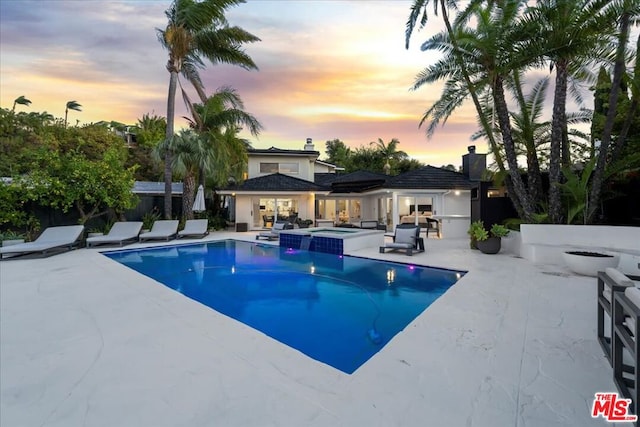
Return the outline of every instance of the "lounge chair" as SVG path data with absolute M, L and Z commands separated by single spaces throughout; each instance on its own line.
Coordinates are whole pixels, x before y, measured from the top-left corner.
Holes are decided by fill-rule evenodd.
M 0 260 L 5 254 L 18 255 L 33 253 L 41 253 L 44 255 L 56 249 L 66 249 L 70 250 L 79 245 L 79 239 L 84 230 L 84 225 L 76 225 L 72 226 L 62 226 L 50 227 L 44 230 L 40 236 L 34 241 L 0 248 Z
M 143 223 L 141 222 L 131 221 L 133 222 L 117 222 L 113 224 L 108 234 L 101 236 L 90 237 L 86 239 L 86 245 L 88 248 L 96 245 L 105 244 L 116 244 L 123 246 L 127 242 L 132 242 L 138 239 Z
M 208 234 L 208 219 L 196 219 L 192 220 L 186 220 L 184 229 L 178 232 L 178 238 L 191 237 L 198 237 L 202 238 Z
M 176 237 L 177 233 L 177 229 L 179 224 L 179 220 L 156 220 L 153 224 L 152 228 L 149 232 L 140 234 L 139 237 L 139 241 L 142 242 L 148 240 L 163 240 L 168 241 Z
M 260 232 L 256 237 L 256 241 L 257 240 L 264 238 L 270 241 L 279 239 L 279 235 L 282 230 L 289 229 L 293 229 L 293 225 L 291 223 L 284 221 L 277 221 L 271 229 L 272 230 Z
M 418 226 L 407 224 L 401 224 L 396 227 L 393 237 L 393 242 L 387 243 L 379 248 L 379 253 L 385 253 L 387 249 L 394 251 L 403 251 L 410 256 L 417 252 L 424 252 L 424 240 L 419 236 L 420 232 L 420 227 Z

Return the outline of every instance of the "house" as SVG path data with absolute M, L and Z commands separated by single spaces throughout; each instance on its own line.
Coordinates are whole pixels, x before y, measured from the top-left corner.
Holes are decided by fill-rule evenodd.
M 387 175 L 365 171 L 341 174 L 341 168 L 318 160 L 319 154 L 309 137 L 302 150 L 289 150 L 274 148 L 248 150 L 248 170 L 245 182 L 220 190 L 219 194 L 232 196 L 234 200 L 236 223 L 246 223 L 249 229 L 255 230 L 269 227 L 277 220 L 311 219 L 318 225 L 357 225 L 364 220 L 375 220 L 391 229 L 400 223 L 412 222 L 419 224 L 428 218 L 437 219 L 441 225 L 443 237 L 465 237 L 470 223 L 471 189 L 472 184 L 467 175 L 449 170 L 428 166 L 393 177 Z

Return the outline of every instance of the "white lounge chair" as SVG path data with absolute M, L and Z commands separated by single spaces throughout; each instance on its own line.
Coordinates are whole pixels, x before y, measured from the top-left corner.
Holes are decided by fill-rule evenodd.
M 202 238 L 208 234 L 208 219 L 196 219 L 192 220 L 186 220 L 184 229 L 178 232 L 178 238 L 191 237 L 198 237 Z
M 50 227 L 44 230 L 40 236 L 34 241 L 0 248 L 0 260 L 5 254 L 18 255 L 33 253 L 41 253 L 44 255 L 55 249 L 66 249 L 70 250 L 79 244 L 79 239 L 82 234 L 84 229 L 84 225 L 76 225 L 72 226 L 62 226 Z
M 117 222 L 113 224 L 108 234 L 101 236 L 90 237 L 86 239 L 86 246 L 90 247 L 101 244 L 119 244 L 121 247 L 125 242 L 137 240 L 143 224 L 142 222 L 132 221 L 134 222 Z
M 412 255 L 416 252 L 424 252 L 424 240 L 419 235 L 421 227 L 413 225 L 402 224 L 397 226 L 396 227 L 393 237 L 393 242 L 387 243 L 379 248 L 379 253 L 385 253 L 387 249 L 394 251 L 404 251 L 408 255 Z
M 140 243 L 146 240 L 164 240 L 168 241 L 176 237 L 177 233 L 177 229 L 179 224 L 179 220 L 156 220 L 153 225 L 151 230 L 149 232 L 140 234 L 139 239 Z
M 280 231 L 287 229 L 292 229 L 293 225 L 287 222 L 283 221 L 277 221 L 269 231 L 265 231 L 261 232 L 256 236 L 256 240 L 264 238 L 270 241 L 279 239 Z

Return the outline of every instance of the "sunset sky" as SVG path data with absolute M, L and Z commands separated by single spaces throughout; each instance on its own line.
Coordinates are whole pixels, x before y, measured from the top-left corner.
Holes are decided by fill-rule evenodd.
M 412 157 L 431 165 L 461 164 L 461 156 L 472 143 L 468 137 L 477 129 L 474 109 L 470 105 L 462 109 L 429 140 L 418 126 L 422 114 L 440 94 L 441 86 L 428 86 L 416 91 L 409 91 L 417 72 L 437 59 L 433 54 L 420 52 L 419 45 L 431 34 L 441 30 L 437 16 L 427 29 L 414 34 L 409 51 L 404 47 L 404 32 L 411 1 L 399 0 L 360 1 L 300 0 L 250 0 L 228 12 L 228 21 L 260 37 L 262 41 L 248 46 L 247 51 L 261 70 L 254 72 L 228 66 L 209 66 L 201 75 L 209 94 L 222 85 L 230 85 L 239 91 L 247 111 L 255 115 L 266 128 L 258 139 L 250 138 L 255 148 L 275 147 L 301 149 L 306 138 L 311 137 L 324 158 L 325 141 L 339 138 L 351 147 L 358 147 L 380 138 L 386 141 L 398 137 L 401 148 Z M 66 101 L 75 100 L 83 105 L 82 112 L 69 112 L 69 123 L 87 123 L 104 120 L 134 124 L 145 112 L 165 116 L 169 75 L 165 68 L 167 55 L 157 40 L 155 29 L 166 26 L 165 12 L 171 1 L 51 1 L 1 0 L 0 5 L 0 106 L 10 108 L 15 98 L 23 94 L 34 103 L 29 107 L 18 106 L 17 111 L 44 111 L 63 118 Z M 178 117 L 187 114 L 179 95 L 176 104 Z M 478 142 L 478 152 L 486 151 L 485 142 Z M 177 126 L 185 126 L 180 118 Z

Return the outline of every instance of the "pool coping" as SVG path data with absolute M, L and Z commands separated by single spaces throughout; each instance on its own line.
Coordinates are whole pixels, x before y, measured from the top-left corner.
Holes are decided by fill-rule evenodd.
M 467 270 L 465 275 L 370 361 L 349 376 L 315 361 L 247 327 L 161 286 L 100 254 L 109 248 L 82 249 L 42 259 L 11 260 L 0 265 L 0 425 L 121 425 L 135 419 L 137 425 L 191 425 L 218 424 L 227 426 L 294 425 L 322 426 L 331 425 L 416 426 L 429 419 L 429 425 L 519 426 L 604 425 L 590 417 L 589 406 L 595 392 L 615 391 L 610 369 L 596 339 L 596 303 L 595 280 L 573 274 L 557 266 L 536 265 L 508 254 L 486 255 L 468 250 L 468 242 L 426 239 L 427 252 L 409 257 L 398 254 L 377 254 L 377 248 L 367 248 L 348 255 Z M 212 233 L 211 239 L 233 238 L 252 241 L 256 233 Z M 164 245 L 156 243 L 130 246 L 134 248 Z M 200 243 L 204 240 L 168 244 Z

